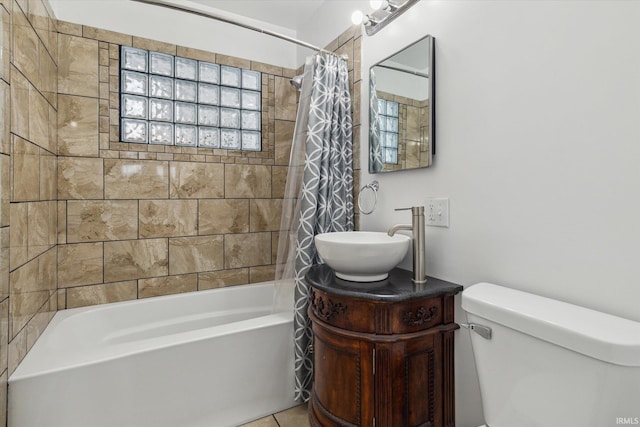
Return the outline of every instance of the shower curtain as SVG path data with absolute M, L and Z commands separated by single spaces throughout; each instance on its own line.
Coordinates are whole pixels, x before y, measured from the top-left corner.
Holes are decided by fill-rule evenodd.
M 369 163 L 371 172 L 381 172 L 383 169 L 383 165 L 381 143 L 380 139 L 381 121 L 379 109 L 379 104 L 376 92 L 376 77 L 372 68 L 370 74 L 370 82 L 369 87 L 371 96 L 369 108 L 370 114 L 370 152 Z
M 309 401 L 313 372 L 313 363 L 311 351 L 312 336 L 310 320 L 307 315 L 309 300 L 309 288 L 303 279 L 310 266 L 321 261 L 314 246 L 314 236 L 319 233 L 339 231 L 352 231 L 354 227 L 353 206 L 352 125 L 347 64 L 345 60 L 331 54 L 317 55 L 307 58 L 297 115 L 285 193 L 279 240 L 276 277 L 277 295 L 274 305 L 275 310 L 290 310 L 293 301 L 294 320 L 295 382 L 295 399 L 301 401 Z

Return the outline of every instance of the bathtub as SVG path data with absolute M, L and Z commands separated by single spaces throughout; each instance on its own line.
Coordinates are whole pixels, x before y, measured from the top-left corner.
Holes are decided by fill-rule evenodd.
M 293 347 L 292 312 L 271 314 L 274 290 L 274 283 L 261 283 L 59 311 L 9 379 L 8 426 L 13 427 L 211 427 L 235 426 L 294 406 Z

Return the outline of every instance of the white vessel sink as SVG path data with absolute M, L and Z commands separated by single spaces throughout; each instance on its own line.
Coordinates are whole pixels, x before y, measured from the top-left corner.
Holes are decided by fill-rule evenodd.
M 353 232 L 343 232 L 323 233 L 315 236 L 316 249 L 324 261 L 335 270 L 337 277 L 345 280 L 359 282 L 379 281 L 388 278 L 388 272 L 401 262 L 407 253 L 411 240 L 408 236 L 397 234 L 390 236 L 384 232 L 351 231 Z

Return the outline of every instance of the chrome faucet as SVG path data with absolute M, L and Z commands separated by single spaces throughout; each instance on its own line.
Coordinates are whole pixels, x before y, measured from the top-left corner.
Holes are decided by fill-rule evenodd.
M 395 209 L 396 211 L 407 210 L 412 210 L 412 224 L 399 224 L 395 225 L 388 230 L 388 235 L 393 236 L 399 230 L 412 230 L 413 256 L 413 276 L 412 281 L 417 284 L 426 283 L 425 260 L 425 227 L 424 206 L 415 206 L 410 208 L 403 208 Z

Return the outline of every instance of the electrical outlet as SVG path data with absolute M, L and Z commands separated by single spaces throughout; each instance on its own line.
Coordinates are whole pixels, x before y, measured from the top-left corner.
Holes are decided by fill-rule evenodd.
M 425 222 L 427 226 L 449 227 L 449 198 L 426 198 L 425 217 Z

